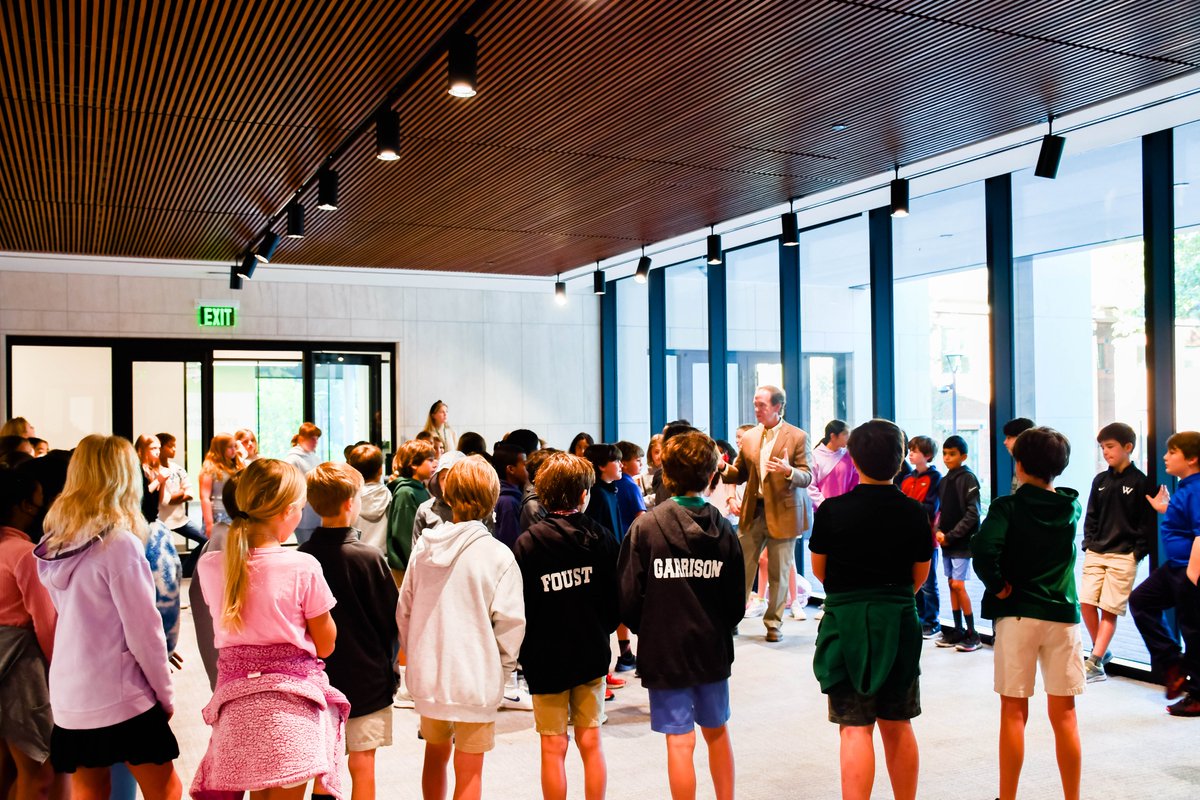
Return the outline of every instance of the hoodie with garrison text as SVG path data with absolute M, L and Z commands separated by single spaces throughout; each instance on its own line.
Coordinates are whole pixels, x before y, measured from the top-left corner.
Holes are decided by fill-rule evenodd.
M 744 616 L 744 569 L 740 545 L 730 523 L 712 506 L 700 498 L 678 497 L 663 501 L 634 521 L 622 543 L 618 567 L 618 584 L 622 622 L 639 636 L 638 667 L 642 682 L 648 689 L 682 688 L 729 679 L 734 656 L 732 630 Z

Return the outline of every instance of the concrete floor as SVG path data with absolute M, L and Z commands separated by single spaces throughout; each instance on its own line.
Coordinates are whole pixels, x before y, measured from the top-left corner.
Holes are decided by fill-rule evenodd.
M 737 765 L 737 794 L 742 799 L 835 798 L 839 796 L 837 727 L 827 722 L 825 700 L 813 678 L 811 662 L 817 622 L 785 622 L 783 643 L 767 645 L 759 620 L 746 620 L 737 643 L 731 688 L 733 715 L 730 725 Z M 1078 705 L 1085 754 L 1083 797 L 1161 800 L 1200 797 L 1200 719 L 1169 718 L 1160 687 L 1125 679 L 1113 679 L 1090 686 Z M 969 654 L 935 648 L 930 641 L 922 659 L 923 715 L 914 723 L 921 750 L 921 798 L 994 798 L 997 789 L 996 746 L 999 701 L 992 691 L 992 655 L 988 648 Z M 609 705 L 603 740 L 610 771 L 608 798 L 668 799 L 664 738 L 650 731 L 646 692 L 633 677 Z M 529 712 L 505 711 L 498 722 L 496 749 L 485 758 L 484 796 L 499 798 L 539 798 L 539 742 Z M 208 742 L 208 731 L 199 714 L 211 695 L 196 650 L 190 612 L 185 609 L 179 650 L 185 656 L 185 669 L 175 675 L 179 697 L 173 723 L 182 753 L 177 765 L 187 786 Z M 417 719 L 411 710 L 396 710 L 394 746 L 380 750 L 377 757 L 378 797 L 392 800 L 418 799 L 423 745 L 416 737 Z M 1021 798 L 1060 798 L 1052 739 L 1041 694 L 1032 700 Z M 582 798 L 582 771 L 574 748 L 567 756 L 571 798 Z M 701 798 L 712 798 L 702 740 L 696 758 Z M 877 736 L 878 765 L 875 797 L 891 798 Z

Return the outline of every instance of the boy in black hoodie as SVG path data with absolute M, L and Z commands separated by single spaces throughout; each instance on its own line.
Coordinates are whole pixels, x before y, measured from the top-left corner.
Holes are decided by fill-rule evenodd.
M 688 432 L 669 439 L 663 450 L 663 476 L 669 497 L 633 522 L 622 545 L 618 567 L 621 619 L 639 638 L 639 669 L 643 685 L 648 687 L 652 730 L 667 735 L 669 781 L 673 798 L 695 797 L 695 726 L 699 724 L 708 746 L 710 770 L 718 800 L 734 797 L 733 752 L 726 725 L 730 715 L 728 681 L 734 656 L 732 630 L 744 615 L 744 570 L 740 545 L 730 523 L 701 496 L 716 472 L 719 455 L 714 441 L 700 432 Z
M 550 514 L 519 537 L 514 550 L 524 584 L 526 631 L 520 657 L 533 699 L 534 725 L 541 738 L 543 796 L 548 800 L 565 800 L 567 793 L 565 759 L 568 747 L 568 723 L 573 724 L 584 768 L 585 797 L 603 797 L 608 776 L 598 728 L 604 720 L 605 677 L 610 657 L 610 637 L 618 622 L 616 574 L 617 544 L 612 534 L 581 513 L 596 478 L 590 462 L 566 453 L 553 453 L 540 465 L 534 482 L 542 505 Z
M 970 543 L 980 526 L 980 511 L 979 482 L 966 463 L 968 452 L 967 444 L 961 436 L 951 435 L 943 443 L 943 461 L 948 469 L 939 486 L 940 519 L 934 538 L 942 548 L 944 573 L 947 577 L 955 626 L 952 631 L 943 630 L 941 636 L 934 642 L 940 647 L 953 647 L 962 652 L 973 652 L 982 646 L 975 629 L 971 601 L 965 585 L 970 569 L 971 550 Z M 967 633 L 963 633 L 962 624 L 965 615 Z
M 492 462 L 500 480 L 500 493 L 495 510 L 495 537 L 508 546 L 513 547 L 522 530 L 520 524 L 521 504 L 528 478 L 526 466 L 526 454 L 514 444 L 502 442 L 495 446 Z

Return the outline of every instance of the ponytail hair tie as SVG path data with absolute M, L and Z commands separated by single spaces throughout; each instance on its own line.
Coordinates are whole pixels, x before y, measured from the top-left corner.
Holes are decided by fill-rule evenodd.
M 248 514 L 243 511 L 240 510 L 233 512 L 232 517 L 235 519 L 249 520 L 250 518 Z

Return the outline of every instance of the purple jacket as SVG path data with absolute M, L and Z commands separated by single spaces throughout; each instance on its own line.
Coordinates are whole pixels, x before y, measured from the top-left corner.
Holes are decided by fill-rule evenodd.
M 59 614 L 55 638 L 55 655 L 49 674 L 51 707 L 56 725 L 70 729 L 96 729 L 126 721 L 152 708 L 158 702 L 170 715 L 174 698 L 162 619 L 157 612 L 155 586 L 142 542 L 129 531 L 115 529 L 75 549 L 50 553 L 44 540 L 35 550 L 40 581 L 45 585 Z
M 819 444 L 812 452 L 812 480 L 808 487 L 808 492 L 813 503 L 814 509 L 820 506 L 824 499 L 839 496 L 848 492 L 859 483 L 859 476 L 846 448 L 835 451 L 830 450 L 823 444 Z

